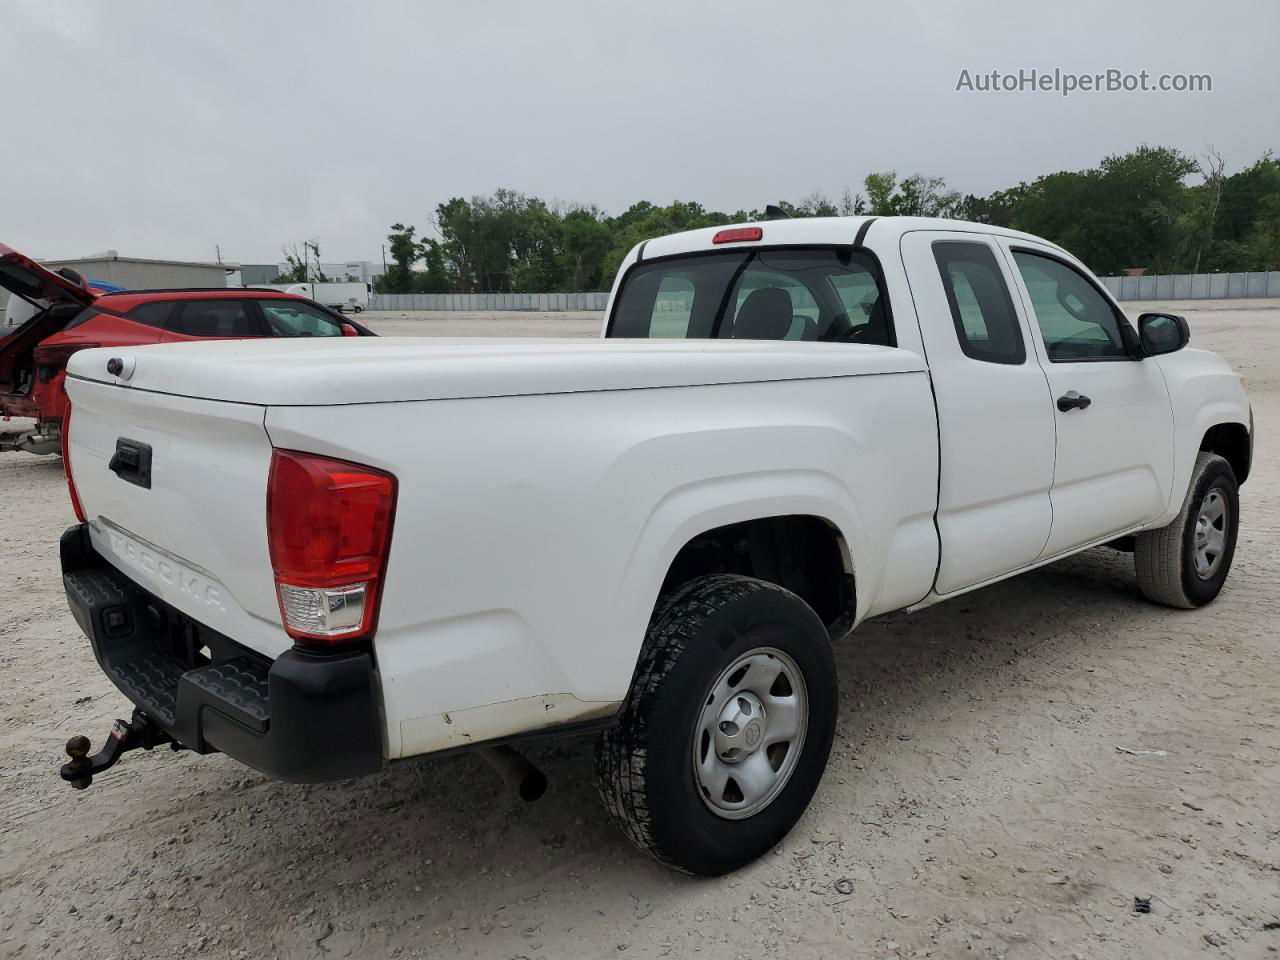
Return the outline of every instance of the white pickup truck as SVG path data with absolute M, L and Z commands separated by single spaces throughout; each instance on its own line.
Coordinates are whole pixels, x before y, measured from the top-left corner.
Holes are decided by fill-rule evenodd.
M 67 596 L 102 668 L 137 707 L 96 756 L 76 737 L 62 776 L 81 787 L 128 748 L 169 743 L 199 752 L 221 751 L 279 779 L 313 781 L 362 776 L 396 759 L 474 747 L 527 772 L 507 745 L 522 738 L 598 728 L 597 769 L 602 798 L 629 838 L 666 863 L 697 874 L 724 874 L 769 850 L 798 820 L 822 777 L 839 712 L 832 645 L 868 617 L 945 600 L 1100 544 L 1134 551 L 1137 590 L 1155 602 L 1189 608 L 1214 600 L 1230 568 L 1252 448 L 1251 410 L 1240 380 L 1219 356 L 1187 347 L 1183 318 L 1145 313 L 1134 325 L 1088 271 L 1066 251 L 1032 236 L 975 224 L 923 219 L 836 218 L 774 221 L 660 237 L 637 246 L 621 265 L 599 340 L 330 339 L 214 342 L 79 351 L 70 362 L 67 473 L 80 522 L 61 541 Z

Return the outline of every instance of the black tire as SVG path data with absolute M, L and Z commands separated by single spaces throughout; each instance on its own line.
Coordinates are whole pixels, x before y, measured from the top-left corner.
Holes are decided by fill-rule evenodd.
M 637 847 L 669 866 L 697 875 L 722 875 L 753 861 L 779 843 L 804 813 L 825 769 L 833 737 L 839 702 L 835 663 L 827 631 L 813 610 L 793 593 L 771 583 L 735 574 L 700 577 L 681 587 L 663 603 L 651 622 L 619 724 L 603 733 L 596 744 L 596 781 L 602 800 L 619 827 Z M 694 738 L 713 683 L 742 656 L 763 648 L 773 648 L 787 656 L 803 681 L 807 702 L 806 725 L 790 775 L 761 810 L 742 819 L 727 819 L 713 812 L 694 771 Z
M 1189 609 L 1203 606 L 1217 597 L 1230 570 L 1237 539 L 1239 519 L 1238 483 L 1231 466 L 1222 456 L 1208 452 L 1199 452 L 1179 515 L 1167 527 L 1141 533 L 1135 538 L 1134 558 L 1139 587 L 1144 596 L 1155 602 L 1178 608 Z M 1226 502 L 1227 510 L 1223 526 L 1224 546 L 1209 576 L 1200 575 L 1196 570 L 1197 528 L 1201 507 L 1214 491 Z

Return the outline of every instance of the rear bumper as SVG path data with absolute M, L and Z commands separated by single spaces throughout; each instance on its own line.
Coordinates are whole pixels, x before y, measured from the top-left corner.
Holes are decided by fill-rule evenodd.
M 153 596 L 98 555 L 90 543 L 86 524 L 70 527 L 60 540 L 64 587 L 73 616 L 89 639 L 100 667 L 123 693 L 169 735 L 198 754 L 220 751 L 274 778 L 297 782 L 316 782 L 350 778 L 374 772 L 383 765 L 382 723 L 373 658 L 366 650 L 317 655 L 294 648 L 272 661 L 197 623 Z

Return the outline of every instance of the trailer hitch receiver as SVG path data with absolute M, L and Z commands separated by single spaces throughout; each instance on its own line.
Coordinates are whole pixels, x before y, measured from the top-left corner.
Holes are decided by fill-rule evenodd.
M 150 750 L 168 742 L 175 751 L 184 749 L 140 710 L 135 709 L 130 722 L 116 719 L 103 749 L 89 757 L 92 742 L 81 734 L 69 739 L 65 748 L 70 761 L 61 767 L 60 776 L 75 789 L 85 789 L 93 782 L 93 776 L 112 767 L 125 752 L 136 749 Z

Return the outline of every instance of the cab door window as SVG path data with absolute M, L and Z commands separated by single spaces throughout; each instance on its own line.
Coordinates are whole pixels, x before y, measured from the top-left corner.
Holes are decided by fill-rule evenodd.
M 1076 269 L 1057 259 L 1023 250 L 1013 250 L 1013 256 L 1030 298 L 1049 360 L 1056 363 L 1086 360 L 1119 360 L 1130 358 L 1124 330 L 1126 323 L 1095 285 Z

